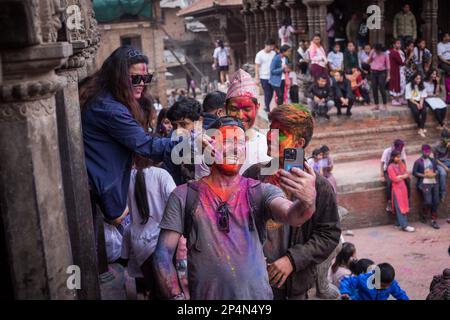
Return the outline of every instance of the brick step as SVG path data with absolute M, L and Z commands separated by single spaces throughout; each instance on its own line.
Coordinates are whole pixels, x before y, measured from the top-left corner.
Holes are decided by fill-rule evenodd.
M 369 150 L 362 150 L 350 152 L 333 153 L 333 159 L 335 163 L 342 163 L 354 161 L 355 159 L 362 160 L 366 160 L 376 158 L 380 159 L 382 154 L 386 147 L 386 146 L 380 148 L 373 148 Z M 415 154 L 420 152 L 422 144 L 414 144 L 413 145 L 407 144 L 406 151 L 407 155 L 411 154 Z

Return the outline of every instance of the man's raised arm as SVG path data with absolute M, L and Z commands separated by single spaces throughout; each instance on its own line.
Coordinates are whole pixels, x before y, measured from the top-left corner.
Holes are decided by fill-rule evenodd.
M 305 164 L 305 172 L 297 168 L 293 168 L 290 172 L 283 170 L 279 171 L 280 179 L 280 184 L 282 188 L 292 195 L 295 200 L 294 202 L 281 197 L 275 199 L 269 204 L 272 217 L 278 222 L 298 227 L 302 225 L 312 217 L 315 211 L 316 195 L 316 190 L 315 185 L 316 177 L 314 171 L 309 165 Z

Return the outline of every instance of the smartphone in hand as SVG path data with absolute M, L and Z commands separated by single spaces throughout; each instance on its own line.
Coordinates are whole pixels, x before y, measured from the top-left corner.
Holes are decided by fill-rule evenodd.
M 288 172 L 293 168 L 298 168 L 302 170 L 304 170 L 304 149 L 302 148 L 288 148 L 284 150 L 284 170 L 288 171 Z

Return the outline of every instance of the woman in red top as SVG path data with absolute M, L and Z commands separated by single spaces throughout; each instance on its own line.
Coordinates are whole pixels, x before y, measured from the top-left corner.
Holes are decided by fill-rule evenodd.
M 392 182 L 392 187 L 391 200 L 393 212 L 395 212 L 397 217 L 397 225 L 404 231 L 409 232 L 413 232 L 416 230 L 414 228 L 408 225 L 407 214 L 410 212 L 408 193 L 406 181 L 409 177 L 405 164 L 401 160 L 401 153 L 394 150 L 391 155 L 390 163 L 387 170 L 389 177 Z

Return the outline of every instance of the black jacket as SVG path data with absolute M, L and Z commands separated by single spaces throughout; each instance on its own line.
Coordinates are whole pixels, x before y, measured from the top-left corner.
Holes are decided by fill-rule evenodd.
M 298 228 L 294 227 L 284 228 L 290 233 L 289 238 L 289 247 L 286 252 L 293 260 L 295 269 L 286 282 L 286 296 L 291 297 L 305 294 L 310 289 L 314 286 L 315 278 L 315 266 L 326 260 L 338 245 L 341 233 L 338 211 L 335 194 L 331 185 L 323 176 L 317 176 L 316 181 L 316 189 L 317 193 L 316 204 L 316 211 L 311 219 Z M 260 173 L 262 167 L 269 167 L 270 163 L 263 163 L 254 165 L 245 171 L 243 176 L 252 178 L 257 180 L 264 181 L 267 176 L 262 176 Z
M 342 82 L 337 82 L 337 81 L 333 79 L 333 91 L 335 100 L 340 100 L 340 98 L 344 98 L 353 99 L 353 94 L 350 81 L 348 79 L 344 79 L 344 81 Z
M 320 87 L 317 83 L 313 83 L 309 88 L 307 92 L 307 97 L 312 99 L 315 97 L 328 100 L 333 98 L 332 91 L 329 85 L 328 84 L 324 87 Z

